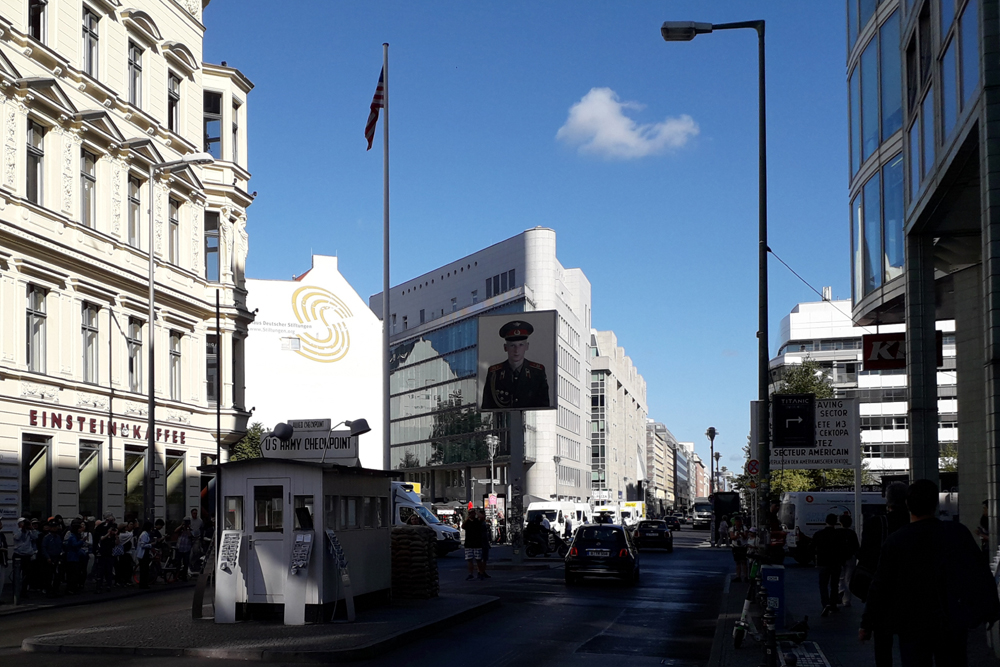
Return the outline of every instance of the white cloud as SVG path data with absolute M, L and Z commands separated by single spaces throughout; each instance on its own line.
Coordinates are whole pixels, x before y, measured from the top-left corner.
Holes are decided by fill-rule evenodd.
M 617 94 L 609 88 L 592 88 L 582 99 L 570 108 L 566 123 L 557 131 L 556 139 L 578 147 L 578 152 L 598 155 L 606 158 L 627 159 L 639 158 L 682 147 L 699 132 L 698 124 L 689 116 L 669 117 L 659 123 L 641 124 L 625 115 L 624 110 L 641 110 L 645 106 L 636 102 L 620 101 Z

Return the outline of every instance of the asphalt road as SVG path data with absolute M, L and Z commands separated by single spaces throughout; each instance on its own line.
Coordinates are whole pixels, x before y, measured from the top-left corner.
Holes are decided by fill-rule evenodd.
M 529 571 L 494 571 L 490 580 L 465 582 L 465 567 L 457 553 L 439 561 L 442 592 L 481 593 L 501 597 L 501 609 L 372 660 L 352 664 L 427 667 L 470 664 L 479 667 L 538 664 L 611 667 L 615 665 L 696 667 L 707 664 L 726 575 L 733 567 L 728 550 L 703 548 L 707 532 L 686 529 L 675 535 L 675 552 L 647 551 L 641 555 L 641 582 L 635 588 L 610 581 L 589 580 L 567 589 L 557 560 L 553 569 Z M 122 666 L 129 665 L 229 665 L 229 661 L 188 659 L 39 654 L 21 654 L 18 648 L 23 638 L 59 630 L 111 623 L 189 607 L 191 593 L 188 589 L 77 607 L 0 617 L 0 663 L 19 655 L 31 665 Z

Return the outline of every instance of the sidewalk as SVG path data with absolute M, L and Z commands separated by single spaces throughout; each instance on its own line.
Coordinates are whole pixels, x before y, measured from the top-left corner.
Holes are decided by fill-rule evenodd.
M 13 605 L 13 594 L 10 584 L 6 586 L 0 601 L 0 617 L 48 609 L 77 606 L 92 604 L 118 599 L 150 594 L 182 588 L 194 588 L 197 577 L 193 576 L 187 581 L 179 581 L 171 584 L 155 583 L 148 589 L 141 589 L 135 585 L 129 587 L 113 588 L 103 593 L 98 594 L 93 591 L 92 582 L 88 582 L 88 590 L 78 594 L 64 594 L 54 597 L 47 596 L 44 592 L 32 592 L 30 597 L 17 606 Z
M 874 650 L 871 642 L 862 644 L 857 637 L 863 605 L 855 598 L 850 607 L 840 607 L 840 611 L 825 618 L 820 615 L 822 609 L 819 602 L 818 577 L 816 568 L 799 566 L 788 559 L 786 563 L 786 602 L 788 609 L 786 627 L 808 616 L 809 631 L 807 644 L 814 641 L 830 667 L 874 667 Z M 733 628 L 741 613 L 748 584 L 733 582 L 724 591 L 709 667 L 758 667 L 763 661 L 763 647 L 748 636 L 740 649 L 734 649 L 732 637 Z M 968 664 L 980 667 L 1000 667 L 1000 661 L 986 644 L 985 630 L 977 630 L 970 633 Z M 900 665 L 897 649 L 894 663 Z M 805 660 L 799 659 L 799 665 L 807 664 Z
M 32 637 L 22 642 L 22 650 L 31 652 L 213 658 L 271 661 L 310 662 L 338 662 L 372 658 L 419 637 L 457 625 L 499 607 L 499 598 L 483 595 L 452 594 L 428 600 L 396 601 L 387 606 L 359 612 L 357 622 L 285 626 L 280 623 L 249 622 L 221 625 L 209 619 L 194 620 L 188 611 L 139 619 L 131 623 L 99 626 Z

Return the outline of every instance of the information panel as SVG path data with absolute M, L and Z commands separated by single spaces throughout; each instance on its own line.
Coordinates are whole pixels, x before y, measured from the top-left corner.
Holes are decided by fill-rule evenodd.
M 842 399 L 815 399 L 815 445 L 808 447 L 772 447 L 770 465 L 772 472 L 784 467 L 790 469 L 831 469 L 855 467 L 861 448 L 859 424 L 858 398 L 846 398 Z

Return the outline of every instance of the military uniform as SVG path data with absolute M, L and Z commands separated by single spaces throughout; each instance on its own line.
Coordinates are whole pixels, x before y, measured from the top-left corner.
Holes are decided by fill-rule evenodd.
M 485 410 L 528 409 L 546 408 L 550 406 L 548 384 L 544 365 L 524 359 L 519 369 L 515 371 L 508 360 L 489 367 L 483 392 L 481 408 Z M 508 342 L 524 340 L 534 331 L 532 325 L 526 322 L 512 321 L 502 326 L 498 334 Z

